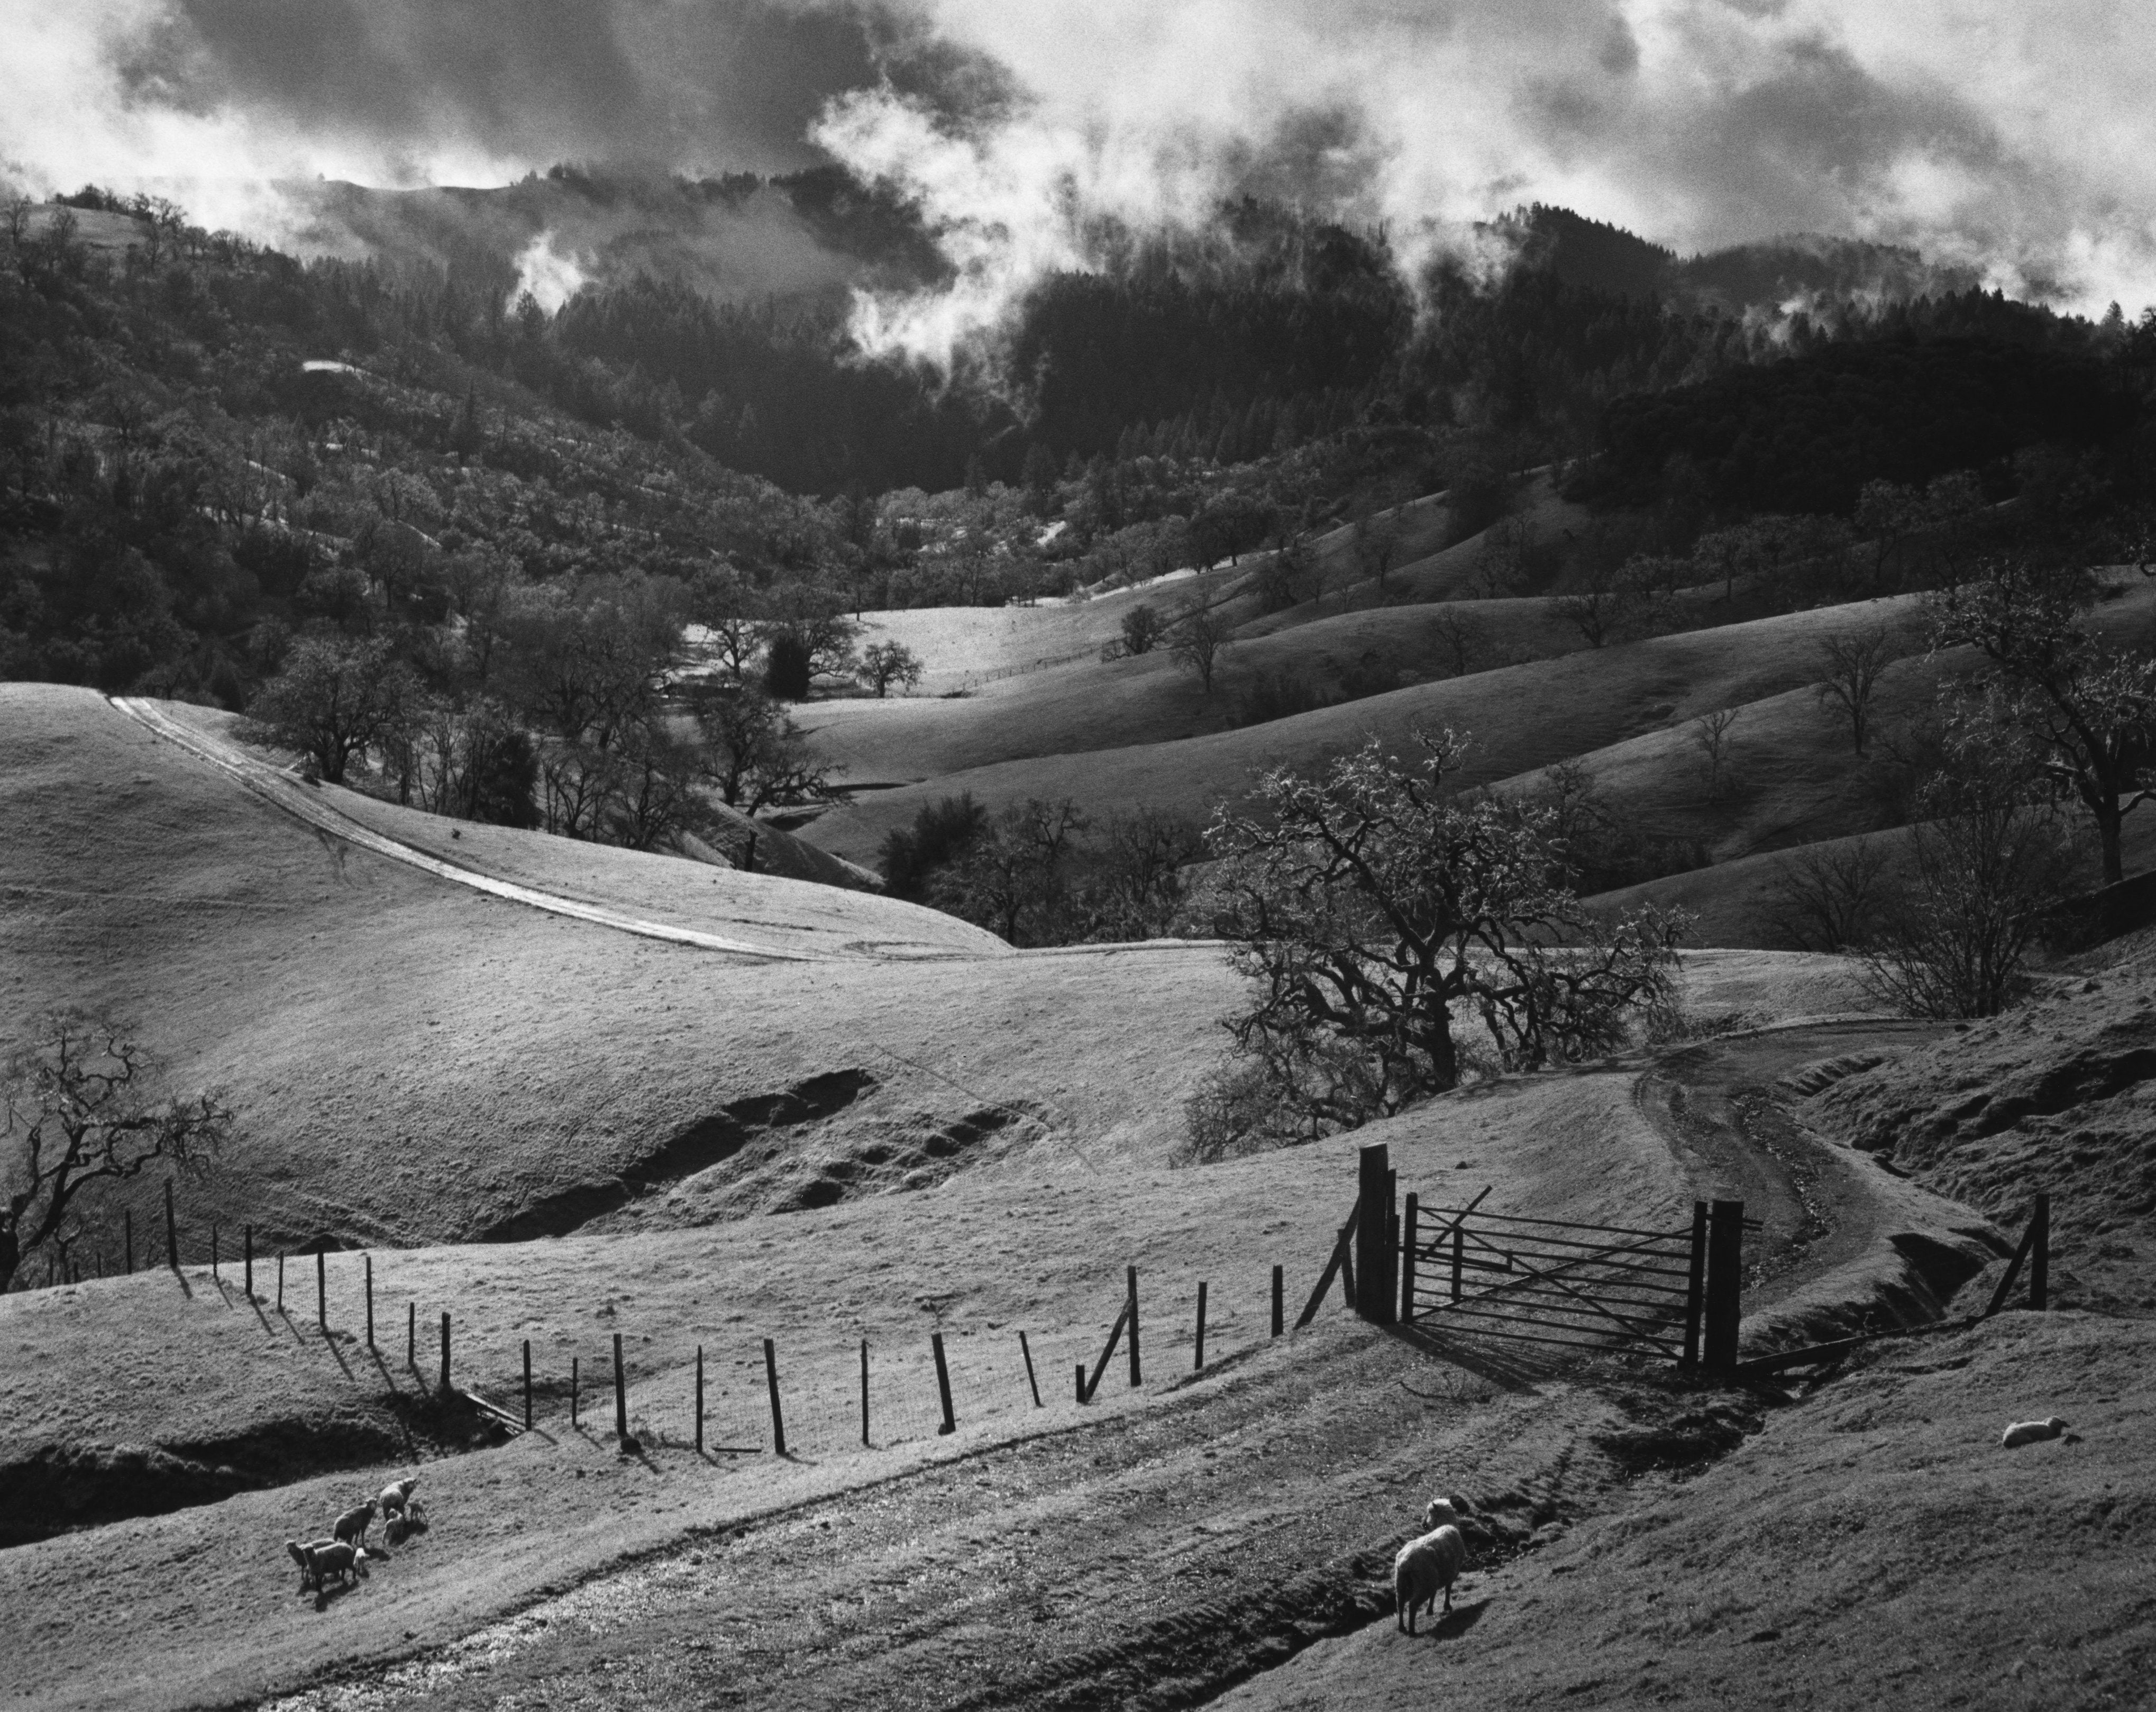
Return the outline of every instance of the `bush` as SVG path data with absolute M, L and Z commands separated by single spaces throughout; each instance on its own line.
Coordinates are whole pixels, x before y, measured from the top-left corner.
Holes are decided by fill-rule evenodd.
M 935 805 L 921 807 L 911 828 L 896 828 L 887 835 L 880 857 L 888 896 L 911 902 L 925 902 L 935 873 L 963 853 L 978 837 L 987 824 L 986 811 L 968 794 L 945 797 Z

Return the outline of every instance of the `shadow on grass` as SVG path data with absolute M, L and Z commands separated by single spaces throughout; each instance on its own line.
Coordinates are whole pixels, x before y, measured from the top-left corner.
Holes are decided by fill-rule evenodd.
M 1395 1324 L 1382 1328 L 1389 1336 L 1477 1376 L 1496 1388 L 1517 1395 L 1537 1395 L 1537 1382 L 1555 1377 L 1563 1365 L 1551 1359 L 1515 1350 L 1492 1350 L 1479 1339 L 1435 1331 L 1420 1325 Z
M 1486 1597 L 1472 1603 L 1460 1603 L 1433 1623 L 1425 1622 L 1419 1626 L 1412 1638 L 1451 1639 L 1466 1634 L 1477 1624 L 1492 1601 Z

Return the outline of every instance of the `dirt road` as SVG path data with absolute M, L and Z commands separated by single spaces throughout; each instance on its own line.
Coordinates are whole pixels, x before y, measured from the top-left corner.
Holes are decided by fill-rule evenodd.
M 1478 1560 L 1486 1569 L 1602 1502 L 1633 1468 L 1624 1447 L 1645 1420 L 1684 1452 L 1697 1402 L 1656 1375 L 1609 1369 L 1594 1386 L 1520 1373 L 1478 1373 L 1408 1339 L 1344 1322 L 1285 1374 L 1007 1447 L 806 1506 L 587 1585 L 429 1659 L 355 1683 L 274 1703 L 280 1712 L 587 1704 L 635 1709 L 703 1705 L 808 1708 L 1179 1706 L 1197 1704 L 1324 1637 L 1356 1630 L 1391 1610 L 1390 1557 L 1433 1491 L 1465 1488 L 1489 1515 L 1493 1530 Z

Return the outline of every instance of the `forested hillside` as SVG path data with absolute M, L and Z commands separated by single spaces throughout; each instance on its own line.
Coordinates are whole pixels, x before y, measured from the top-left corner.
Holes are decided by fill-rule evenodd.
M 788 709 L 819 695 L 904 691 L 923 663 L 896 640 L 862 648 L 863 612 L 1070 598 L 1219 563 L 1244 566 L 1195 654 L 1182 606 L 1138 609 L 1111 650 L 1198 657 L 1209 711 L 1214 656 L 1236 629 L 1408 598 L 1429 582 L 1409 561 L 1491 530 L 1451 582 L 1482 595 L 1545 595 L 1588 645 L 1933 583 L 2010 515 L 2050 542 L 2133 539 L 2148 481 L 2144 404 L 2156 364 L 2156 324 L 2076 321 L 1970 289 L 1882 297 L 1880 281 L 1954 285 L 1897 251 L 1793 244 L 1689 260 L 1562 210 L 1525 208 L 1485 229 L 1503 265 L 1441 258 L 1411 279 L 1381 232 L 1354 232 L 1245 199 L 1200 233 L 1127 238 L 1093 271 L 1042 278 L 1004 330 L 947 373 L 862 354 L 848 339 L 839 276 L 811 270 L 795 290 L 744 302 L 646 240 L 550 311 L 521 292 L 506 250 L 542 212 L 625 207 L 636 220 L 696 208 L 789 219 L 862 280 L 933 281 L 933 247 L 909 207 L 829 175 L 624 188 L 564 173 L 516 188 L 345 207 L 346 227 L 382 235 L 375 260 L 300 260 L 193 225 L 172 204 L 87 188 L 58 205 L 10 204 L 0 292 L 0 673 L 245 707 L 319 771 L 419 805 L 652 849 L 742 843 L 741 815 L 812 808 L 840 786 Z M 1281 718 L 1395 686 L 1403 666 L 1368 651 L 1329 689 L 1287 666 L 1234 685 L 1227 724 Z M 1547 535 L 1518 518 L 1517 470 L 1543 464 L 1591 514 Z M 1811 309 L 1763 315 L 1746 295 L 1802 278 Z M 1437 621 L 1466 672 L 1471 625 Z M 1443 490 L 1444 506 L 1414 522 L 1399 502 Z

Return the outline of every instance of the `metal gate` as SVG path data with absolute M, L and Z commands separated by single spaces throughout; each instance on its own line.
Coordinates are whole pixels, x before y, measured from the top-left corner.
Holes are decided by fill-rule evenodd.
M 1522 1342 L 1604 1352 L 1654 1353 L 1689 1366 L 1701 1363 L 1704 1340 L 1708 1366 L 1734 1360 L 1743 1207 L 1738 1203 L 1697 1204 L 1687 1226 L 1654 1230 L 1529 1217 L 1486 1210 L 1487 1190 L 1465 1206 L 1424 1207 L 1412 1194 L 1406 1200 L 1399 1250 L 1401 1315 L 1410 1324 Z

